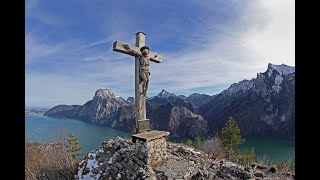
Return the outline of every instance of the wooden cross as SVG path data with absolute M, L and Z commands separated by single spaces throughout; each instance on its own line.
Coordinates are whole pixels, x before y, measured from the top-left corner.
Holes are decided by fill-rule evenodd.
M 137 34 L 136 32 L 136 45 L 134 46 L 119 41 L 115 41 L 113 44 L 113 51 L 114 51 L 126 54 L 135 57 L 135 97 L 136 119 L 136 127 L 139 133 L 142 132 L 151 130 L 150 123 L 149 119 L 147 119 L 146 114 L 146 93 L 142 93 L 142 89 L 141 84 L 142 84 L 142 80 L 140 77 L 140 59 L 141 53 L 140 48 L 144 46 L 145 46 L 145 36 L 146 34 L 142 32 L 138 32 Z M 149 60 L 157 63 L 161 63 L 162 61 L 162 56 L 156 53 L 150 52 L 149 51 L 148 58 Z

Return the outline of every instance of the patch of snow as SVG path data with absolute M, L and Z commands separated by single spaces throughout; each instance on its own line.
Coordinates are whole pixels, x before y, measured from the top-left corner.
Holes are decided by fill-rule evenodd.
M 111 92 L 113 91 L 109 88 L 105 89 L 100 89 L 96 91 L 95 96 L 100 97 L 104 97 L 117 98 L 115 99 L 121 98 L 120 96 L 113 92 Z
M 103 149 L 99 149 L 98 152 L 100 153 L 104 153 L 104 150 Z
M 226 167 L 239 166 L 237 164 L 229 161 L 226 161 L 224 165 Z
M 168 98 L 173 96 L 177 96 L 175 94 L 167 92 L 164 88 L 157 96 L 157 97 L 162 98 Z
M 279 86 L 272 86 L 272 90 L 277 93 L 279 93 L 282 88 Z
M 186 150 L 191 151 L 193 153 L 197 154 L 201 154 L 201 152 L 195 151 L 194 148 L 186 148 Z
M 275 78 L 275 85 L 277 85 L 277 86 L 281 84 L 283 79 L 282 76 L 281 76 L 277 74 Z
M 254 80 L 243 80 L 238 83 L 235 83 L 231 85 L 228 89 L 224 90 L 223 92 L 227 94 L 231 94 L 236 93 L 240 91 L 244 92 L 250 89 L 254 86 L 253 81 Z
M 88 157 L 92 157 L 94 159 L 88 159 L 86 166 L 81 168 L 78 172 L 78 176 L 79 180 L 85 180 L 98 179 L 100 176 L 100 174 L 95 175 L 91 173 L 92 169 L 99 167 L 98 162 L 95 158 L 96 158 L 96 154 L 94 153 L 88 153 Z M 82 174 L 84 169 L 87 168 L 89 169 L 89 173 L 88 173 L 85 175 Z
M 266 115 L 260 119 L 265 122 L 269 125 L 273 125 L 273 121 L 274 115 L 272 114 L 268 115 Z
M 91 170 L 94 168 L 98 167 L 98 164 L 96 160 L 95 159 L 93 160 L 89 159 L 86 166 L 88 168 Z
M 111 156 L 110 158 L 107 162 L 110 164 L 112 164 L 112 160 L 113 160 Z

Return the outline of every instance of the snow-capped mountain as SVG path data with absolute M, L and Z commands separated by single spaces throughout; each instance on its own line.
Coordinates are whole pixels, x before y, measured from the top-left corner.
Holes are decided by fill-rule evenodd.
M 268 77 L 270 77 L 273 71 L 274 70 L 278 72 L 279 72 L 280 75 L 287 75 L 295 72 L 295 67 L 290 66 L 283 64 L 279 65 L 275 65 L 270 63 L 268 65 L 267 74 L 268 72 Z
M 248 134 L 265 135 L 263 134 L 275 135 L 287 137 L 294 137 L 295 133 L 295 68 L 285 65 L 277 65 L 269 64 L 266 72 L 258 74 L 257 77 L 250 80 L 244 80 L 234 84 L 216 96 L 209 102 L 201 107 L 201 114 L 207 119 L 211 134 L 212 132 L 222 128 L 229 116 L 233 116 L 237 121 L 243 134 Z

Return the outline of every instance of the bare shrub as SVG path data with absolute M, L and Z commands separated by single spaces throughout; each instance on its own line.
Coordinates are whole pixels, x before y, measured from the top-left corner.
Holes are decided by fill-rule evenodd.
M 221 138 L 219 137 L 218 133 L 216 133 L 213 138 L 212 141 L 213 142 L 212 149 L 212 155 L 216 158 L 223 158 L 224 156 L 224 150 L 223 150 Z
M 40 143 L 29 142 L 25 142 L 25 179 L 67 179 L 65 180 L 73 179 L 77 169 L 78 164 L 78 160 L 76 159 L 67 151 L 65 137 L 60 134 L 60 136 L 52 142 L 50 143 L 45 142 L 44 140 Z

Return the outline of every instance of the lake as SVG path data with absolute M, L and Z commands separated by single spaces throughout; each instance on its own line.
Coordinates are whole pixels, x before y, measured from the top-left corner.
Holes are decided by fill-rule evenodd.
M 41 115 L 34 114 L 32 115 L 26 115 L 25 119 L 26 141 L 39 142 L 44 141 L 48 142 L 57 137 L 60 131 L 67 133 L 68 132 L 72 132 L 79 140 L 79 144 L 82 148 L 82 153 L 85 154 L 92 150 L 97 149 L 101 144 L 104 141 L 115 138 L 118 136 L 125 138 L 129 138 L 129 134 L 125 132 L 121 131 L 95 124 L 71 119 L 60 119 L 52 118 Z M 278 162 L 279 160 L 290 159 L 294 158 L 295 154 L 295 144 L 293 140 L 290 140 L 273 137 L 245 137 L 245 143 L 239 146 L 239 149 L 243 151 L 247 149 L 249 150 L 254 146 L 257 156 L 261 156 L 265 155 L 274 163 Z M 177 138 L 172 141 L 181 142 L 186 138 Z
M 43 142 L 41 141 L 50 142 L 54 138 L 58 137 L 61 131 L 66 134 L 69 132 L 71 132 L 78 138 L 80 147 L 82 148 L 82 153 L 85 154 L 92 150 L 96 149 L 100 146 L 103 141 L 115 138 L 118 136 L 123 137 L 129 137 L 128 133 L 99 125 L 82 121 L 70 119 L 60 119 L 52 118 L 41 115 L 25 115 L 25 124 L 26 140 L 33 142 Z

